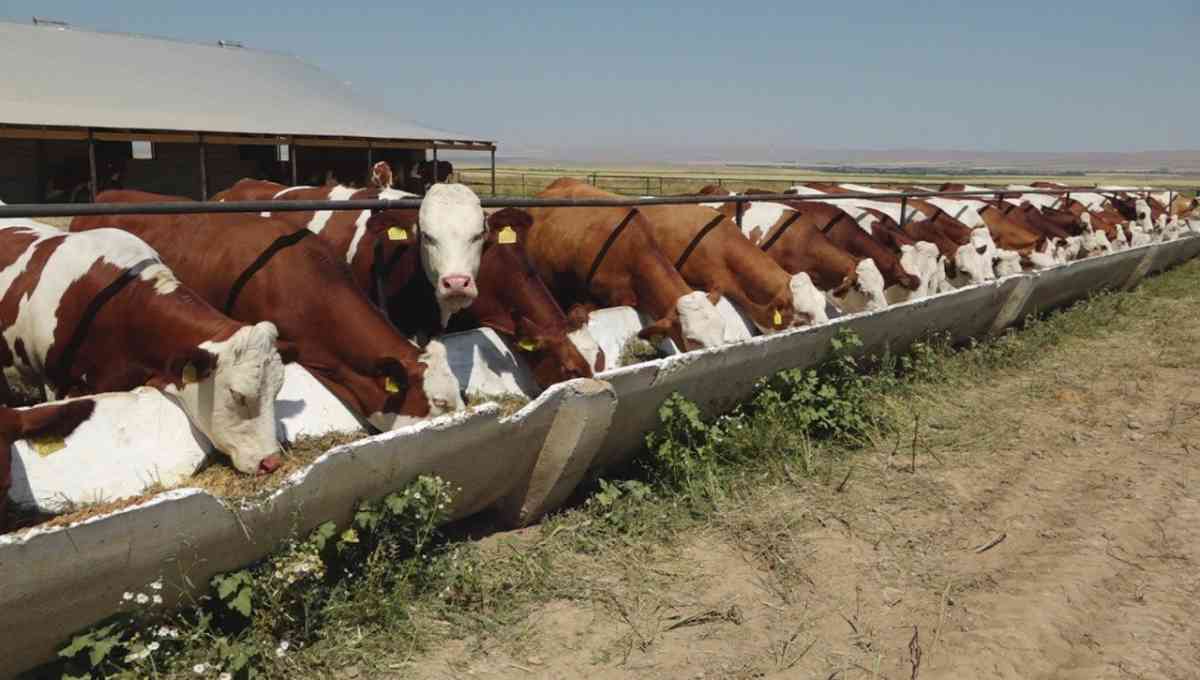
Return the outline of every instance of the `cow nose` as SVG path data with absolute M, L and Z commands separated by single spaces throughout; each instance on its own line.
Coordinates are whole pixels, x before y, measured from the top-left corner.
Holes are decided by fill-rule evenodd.
M 268 474 L 273 472 L 281 466 L 282 460 L 278 454 L 272 454 L 261 460 L 259 467 L 259 474 Z
M 976 248 L 977 253 L 981 255 L 985 253 L 987 251 L 987 247 L 985 246 L 980 246 Z
M 442 289 L 448 293 L 464 293 L 468 291 L 472 283 L 472 277 L 467 275 L 449 275 L 442 277 L 440 281 Z

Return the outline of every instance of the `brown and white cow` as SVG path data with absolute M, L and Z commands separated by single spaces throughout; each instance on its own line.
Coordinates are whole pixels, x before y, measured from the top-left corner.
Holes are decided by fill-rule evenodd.
M 444 345 L 432 340 L 423 350 L 399 333 L 356 287 L 343 260 L 319 238 L 303 238 L 310 233 L 276 219 L 234 214 L 187 215 L 129 215 L 76 217 L 70 225 L 73 232 L 113 226 L 131 232 L 153 247 L 176 275 L 202 298 L 239 321 L 252 322 L 271 321 L 278 327 L 280 339 L 295 351 L 296 360 L 352 410 L 380 430 L 392 429 L 420 418 L 438 416 L 464 407 L 457 382 L 449 368 Z M 97 201 L 110 203 L 187 200 L 129 190 L 102 192 Z M 256 269 L 251 266 L 270 250 L 273 254 Z
M 815 294 L 814 287 L 826 291 L 839 308 L 851 312 L 882 309 L 888 305 L 885 286 L 903 284 L 918 288 L 920 282 L 900 266 L 898 260 L 876 242 L 871 252 L 882 255 L 880 260 L 874 260 L 860 248 L 850 247 L 829 232 L 839 212 L 868 240 L 872 239 L 844 213 L 830 206 L 789 202 L 753 201 L 743 205 L 741 232 L 757 250 L 761 249 L 786 272 L 795 277 L 805 276 L 793 288 L 797 304 L 815 312 L 817 322 L 826 320 L 823 296 Z M 738 208 L 732 203 L 709 204 L 734 221 Z M 733 195 L 725 189 L 709 185 L 700 190 L 700 195 Z M 751 188 L 746 194 L 765 193 Z
M 372 285 L 377 268 L 392 261 L 398 251 L 416 243 L 420 254 L 419 263 L 434 289 L 443 326 L 452 314 L 468 307 L 478 295 L 477 276 L 486 232 L 485 217 L 478 198 L 469 187 L 459 184 L 437 184 L 430 188 L 419 209 L 382 211 L 373 215 L 370 210 L 263 213 L 262 217 L 275 217 L 319 235 L 343 256 L 361 287 Z M 412 194 L 389 188 L 390 168 L 383 162 L 375 164 L 373 176 L 382 186 L 359 188 L 340 185 L 317 187 L 302 186 L 288 187 L 264 180 L 243 179 L 227 190 L 216 195 L 213 200 L 361 200 L 417 198 Z M 406 284 L 411 271 L 395 271 L 388 279 L 398 281 L 397 289 Z M 386 299 L 395 290 L 384 290 L 380 298 Z
M 90 399 L 79 399 L 57 404 L 50 404 L 21 409 L 0 407 L 0 534 L 8 529 L 7 512 L 7 503 L 12 481 L 12 447 L 17 440 L 48 435 L 62 437 L 68 435 L 81 423 L 91 417 L 96 403 Z
M 276 436 L 275 399 L 283 384 L 283 362 L 276 348 L 277 330 L 272 323 L 241 324 L 219 312 L 182 284 L 148 244 L 128 233 L 110 228 L 74 235 L 28 220 L 0 220 L 0 363 L 3 367 L 2 397 L 7 404 L 14 405 L 64 397 L 127 390 L 146 385 L 159 389 L 179 404 L 193 425 L 231 458 L 236 468 L 244 473 L 271 472 L 279 465 L 280 446 Z
M 278 211 L 267 215 L 313 231 L 345 258 L 360 289 L 387 312 L 390 320 L 407 335 L 428 337 L 445 331 L 489 327 L 511 340 L 516 350 L 526 354 L 539 385 L 546 387 L 557 382 L 592 375 L 592 370 L 604 370 L 605 358 L 584 324 L 586 317 L 568 318 L 527 262 L 523 238 L 518 237 L 519 224 L 501 234 L 505 223 L 488 230 L 475 279 L 478 293 L 473 303 L 446 318 L 447 309 L 437 305 L 437 294 L 428 276 L 420 276 L 422 249 L 417 246 L 421 231 L 417 209 L 410 210 L 313 212 Z M 269 181 L 243 179 L 213 200 L 324 200 L 339 192 L 339 187 L 286 187 Z M 382 161 L 373 168 L 374 188 L 354 190 L 348 197 L 355 200 L 415 197 L 390 188 L 391 171 Z
M 576 306 L 630 306 L 650 316 L 655 321 L 638 334 L 643 338 L 670 336 L 682 350 L 717 346 L 725 343 L 726 325 L 715 305 L 716 297 L 691 289 L 654 240 L 652 226 L 642 211 L 619 207 L 566 207 L 562 208 L 532 208 L 527 211 L 531 224 L 525 244 L 531 263 L 559 301 L 572 314 Z M 591 194 L 586 185 L 563 177 L 539 194 L 538 198 L 572 198 Z

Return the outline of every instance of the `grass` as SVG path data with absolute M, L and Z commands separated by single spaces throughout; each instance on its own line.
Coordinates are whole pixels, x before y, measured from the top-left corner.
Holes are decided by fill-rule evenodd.
M 1038 375 L 1086 341 L 1135 327 L 1147 329 L 1148 345 L 1135 350 L 1170 362 L 1170 347 L 1191 341 L 1171 321 L 1196 303 L 1200 264 L 1196 260 L 1126 293 L 1102 294 L 986 341 L 955 348 L 933 337 L 903 355 L 854 359 L 855 339 L 841 336 L 826 364 L 811 371 L 787 371 L 763 383 L 753 399 L 717 419 L 704 419 L 688 401 L 673 396 L 659 409 L 664 428 L 648 439 L 646 453 L 630 468 L 590 481 L 567 508 L 528 530 L 494 538 L 477 522 L 432 530 L 445 490 L 426 479 L 381 505 L 361 507 L 354 526 L 339 535 L 330 527 L 295 542 L 261 564 L 214 581 L 209 597 L 175 615 L 149 611 L 120 620 L 117 628 L 96 630 L 72 648 L 72 665 L 43 669 L 49 674 L 92 667 L 129 677 L 190 677 L 195 664 L 256 677 L 328 677 L 352 667 L 364 677 L 403 672 L 420 656 L 454 641 L 465 655 L 483 652 L 483 640 L 500 641 L 515 654 L 523 653 L 531 616 L 558 602 L 586 603 L 611 613 L 621 624 L 596 661 L 618 661 L 651 644 L 671 627 L 701 620 L 737 624 L 734 608 L 696 612 L 691 620 L 664 623 L 653 615 L 657 593 L 687 574 L 664 574 L 646 568 L 654 556 L 680 549 L 689 533 L 714 530 L 735 540 L 754 560 L 769 568 L 765 586 L 783 602 L 795 600 L 800 564 L 787 558 L 791 516 L 760 511 L 780 494 L 835 495 L 850 481 L 862 450 L 888 450 L 905 460 L 911 435 L 914 464 L 918 451 L 916 430 L 923 427 L 949 443 L 955 434 L 945 420 L 984 414 L 988 405 L 970 402 L 975 387 L 1013 375 Z M 124 663 L 121 656 L 144 648 L 145 631 L 164 624 L 182 631 L 147 659 Z M 803 650 L 781 631 L 776 662 L 781 671 L 793 664 Z M 450 671 L 466 672 L 465 658 L 450 659 Z M 94 650 L 110 643 L 105 656 L 89 666 Z M 914 411 L 931 414 L 929 423 L 914 423 Z M 289 574 L 314 574 L 283 585 Z

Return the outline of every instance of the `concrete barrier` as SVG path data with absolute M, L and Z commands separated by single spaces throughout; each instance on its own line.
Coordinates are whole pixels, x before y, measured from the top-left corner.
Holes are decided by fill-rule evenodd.
M 137 506 L 66 527 L 36 528 L 0 538 L 0 654 L 7 672 L 19 672 L 47 660 L 70 635 L 116 611 L 121 595 L 161 576 L 186 590 L 189 583 L 202 588 L 213 574 L 235 569 L 263 557 L 294 533 L 305 533 L 324 521 L 347 523 L 358 500 L 376 498 L 401 488 L 419 474 L 438 474 L 460 489 L 450 513 L 455 519 L 493 508 L 511 525 L 526 524 L 562 503 L 589 471 L 620 463 L 641 450 L 644 436 L 658 425 L 658 406 L 676 390 L 710 413 L 721 412 L 752 393 L 758 380 L 784 369 L 815 365 L 827 355 L 830 339 L 844 327 L 858 332 L 868 352 L 899 351 L 929 331 L 947 332 L 957 340 L 995 332 L 1033 312 L 1069 303 L 1096 289 L 1126 286 L 1148 271 L 1181 261 L 1200 252 L 1200 239 L 1189 238 L 1013 277 L 889 307 L 881 312 L 844 315 L 829 324 L 756 337 L 732 345 L 668 357 L 602 373 L 597 380 L 577 380 L 551 387 L 515 415 L 499 419 L 495 405 L 389 432 L 330 450 L 265 498 L 231 504 L 194 489 L 169 491 Z M 327 404 L 318 409 L 320 394 L 296 388 L 310 414 L 337 412 Z M 626 330 L 641 328 L 623 312 Z

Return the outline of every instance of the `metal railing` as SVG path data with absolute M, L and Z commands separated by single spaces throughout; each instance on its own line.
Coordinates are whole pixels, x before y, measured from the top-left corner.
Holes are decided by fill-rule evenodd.
M 646 198 L 518 198 L 514 197 L 480 198 L 484 208 L 589 207 L 635 207 L 643 205 L 682 205 L 711 203 L 796 202 L 861 199 L 870 200 L 900 200 L 902 206 L 910 199 L 935 198 L 998 198 L 1024 194 L 1069 196 L 1073 193 L 1130 194 L 1144 194 L 1150 191 L 1167 192 L 1172 197 L 1179 193 L 1174 189 L 1159 189 L 1131 191 L 1108 191 L 1090 187 L 1062 187 L 1064 188 L 1023 190 L 997 189 L 962 191 L 897 192 L 853 192 L 830 194 L 796 194 L 790 193 L 727 195 L 689 195 Z M 411 209 L 420 208 L 422 198 L 399 199 L 335 200 L 274 200 L 202 202 L 93 203 L 89 204 L 0 204 L 0 218 L 60 217 L 94 215 L 201 214 L 218 213 L 236 213 Z

